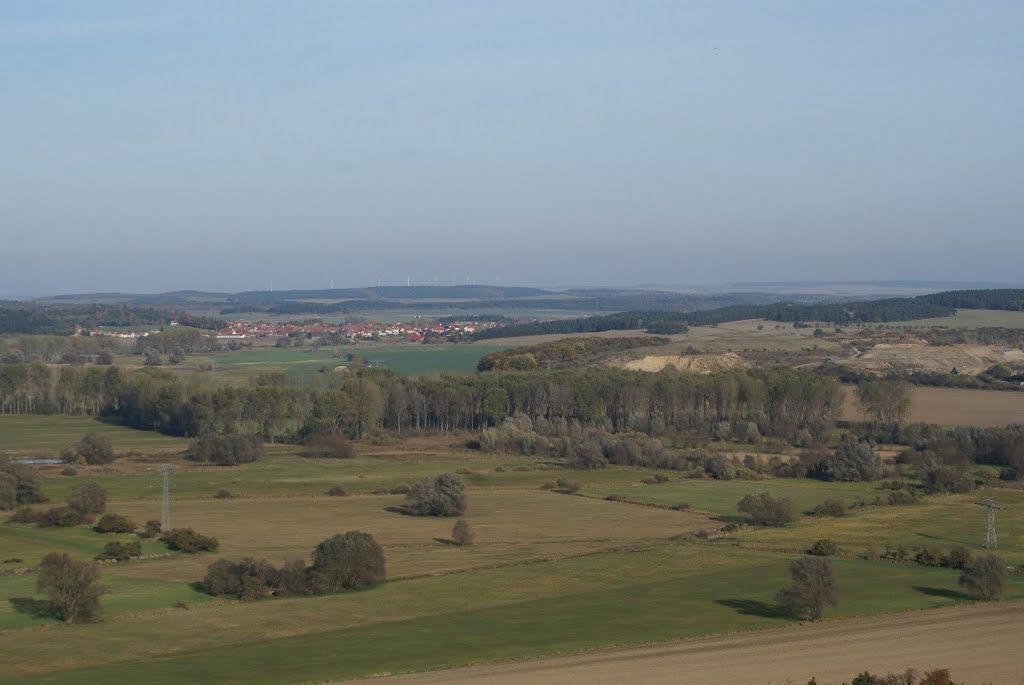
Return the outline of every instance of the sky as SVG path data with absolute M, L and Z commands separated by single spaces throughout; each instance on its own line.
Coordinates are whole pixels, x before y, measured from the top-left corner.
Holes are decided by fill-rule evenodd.
M 923 1 L 525 0 L 494 2 L 435 0 L 186 2 L 0 0 L 0 294 L 32 295 L 76 292 L 275 289 L 466 282 L 506 285 L 678 285 L 745 281 L 862 280 L 1024 281 L 1024 3 Z

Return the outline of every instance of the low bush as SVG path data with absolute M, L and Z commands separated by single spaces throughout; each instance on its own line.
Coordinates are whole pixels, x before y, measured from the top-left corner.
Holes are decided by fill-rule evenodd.
M 783 526 L 796 520 L 797 516 L 792 500 L 788 497 L 774 496 L 767 491 L 757 495 L 746 494 L 737 504 L 738 510 L 748 515 L 755 524 L 770 526 Z
M 452 541 L 459 546 L 471 545 L 475 538 L 475 533 L 467 522 L 463 519 L 459 519 L 452 528 Z
M 103 551 L 95 557 L 98 560 L 111 560 L 124 561 L 131 558 L 141 556 L 141 544 L 138 540 L 130 542 L 124 542 L 120 541 L 110 542 L 106 544 Z
M 550 488 L 556 492 L 567 494 L 574 494 L 578 492 L 582 489 L 582 484 L 578 482 L 569 480 L 564 478 L 560 478 L 555 481 L 554 487 Z
M 844 502 L 836 498 L 829 498 L 815 506 L 813 512 L 814 516 L 821 517 L 843 517 L 847 512 L 847 508 Z
M 222 488 L 216 491 L 214 497 L 218 499 L 232 499 L 234 496 L 229 490 Z
M 336 485 L 327 490 L 325 494 L 329 496 L 346 496 L 347 492 L 344 487 L 340 485 Z
M 93 529 L 99 533 L 133 533 L 137 527 L 135 523 L 126 517 L 115 513 L 109 513 L 102 516 Z
M 219 543 L 215 537 L 202 535 L 190 528 L 179 528 L 164 532 L 159 539 L 173 551 L 179 551 L 187 553 L 214 552 L 219 548 Z
M 355 455 L 355 451 L 352 445 L 346 437 L 339 433 L 314 435 L 306 440 L 306 449 L 302 452 L 302 456 L 310 458 L 339 459 L 352 459 Z
M 972 562 L 972 557 L 970 552 L 965 546 L 956 546 L 949 551 L 942 560 L 942 565 L 948 568 L 957 569 L 961 570 L 970 567 Z
M 159 536 L 163 530 L 160 521 L 154 520 L 149 520 L 144 524 L 143 531 L 139 533 L 142 538 L 153 538 Z
M 839 547 L 835 540 L 826 538 L 815 541 L 808 551 L 809 554 L 817 556 L 835 556 L 839 551 Z

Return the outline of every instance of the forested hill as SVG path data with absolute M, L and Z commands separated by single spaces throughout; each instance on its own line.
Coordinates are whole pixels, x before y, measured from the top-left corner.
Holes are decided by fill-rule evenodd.
M 169 325 L 173 319 L 182 325 L 205 329 L 216 329 L 226 324 L 223 320 L 209 317 L 192 315 L 185 312 L 167 309 L 131 307 L 123 305 L 81 305 L 37 307 L 29 304 L 12 302 L 0 304 L 0 334 L 35 334 L 68 335 L 73 333 L 75 326 L 94 328 L 101 326 L 151 326 Z
M 478 339 L 550 334 L 591 333 L 612 330 L 646 330 L 651 333 L 668 334 L 684 332 L 688 326 L 709 325 L 749 319 L 764 319 L 782 322 L 818 322 L 838 324 L 861 323 L 879 323 L 942 317 L 954 314 L 957 308 L 964 308 L 1024 311 L 1024 289 L 950 291 L 908 298 L 892 298 L 868 301 L 806 304 L 794 303 L 774 303 L 759 305 L 738 305 L 696 312 L 650 311 L 633 311 L 587 318 L 518 324 L 479 332 Z

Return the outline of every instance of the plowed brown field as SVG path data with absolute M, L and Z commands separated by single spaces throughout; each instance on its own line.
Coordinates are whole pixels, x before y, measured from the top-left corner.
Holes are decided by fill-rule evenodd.
M 718 685 L 804 683 L 814 676 L 819 683 L 847 682 L 865 669 L 874 673 L 901 672 L 910 666 L 920 671 L 942 667 L 951 669 L 954 680 L 971 684 L 1018 685 L 1024 680 L 1024 654 L 1020 642 L 1020 630 L 1024 623 L 1024 602 L 1006 602 L 991 605 L 955 607 L 877 617 L 844 620 L 686 641 L 644 648 L 628 649 L 374 679 L 365 682 L 377 685 L 438 685 L 443 683 L 506 684 L 566 684 L 621 683 Z

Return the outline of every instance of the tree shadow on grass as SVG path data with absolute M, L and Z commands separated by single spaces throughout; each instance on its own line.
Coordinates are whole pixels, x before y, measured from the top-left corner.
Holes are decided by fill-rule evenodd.
M 929 596 L 958 600 L 966 600 L 970 598 L 967 595 L 959 591 L 950 589 L 919 586 L 913 586 L 913 590 Z
M 408 516 L 415 516 L 417 515 L 414 511 L 409 508 L 405 506 L 399 505 L 395 505 L 384 507 L 384 510 L 390 513 L 395 513 Z
M 433 540 L 443 545 L 452 546 L 461 546 L 453 540 L 445 538 L 435 537 Z
M 774 618 L 779 619 L 790 618 L 789 614 L 776 605 L 756 600 L 742 599 L 720 599 L 715 601 L 715 603 L 734 609 L 741 614 L 759 616 L 767 618 Z
M 44 618 L 59 619 L 60 617 L 55 607 L 50 601 L 40 599 L 25 597 L 13 597 L 8 600 L 13 609 L 18 613 L 29 615 L 35 618 Z

